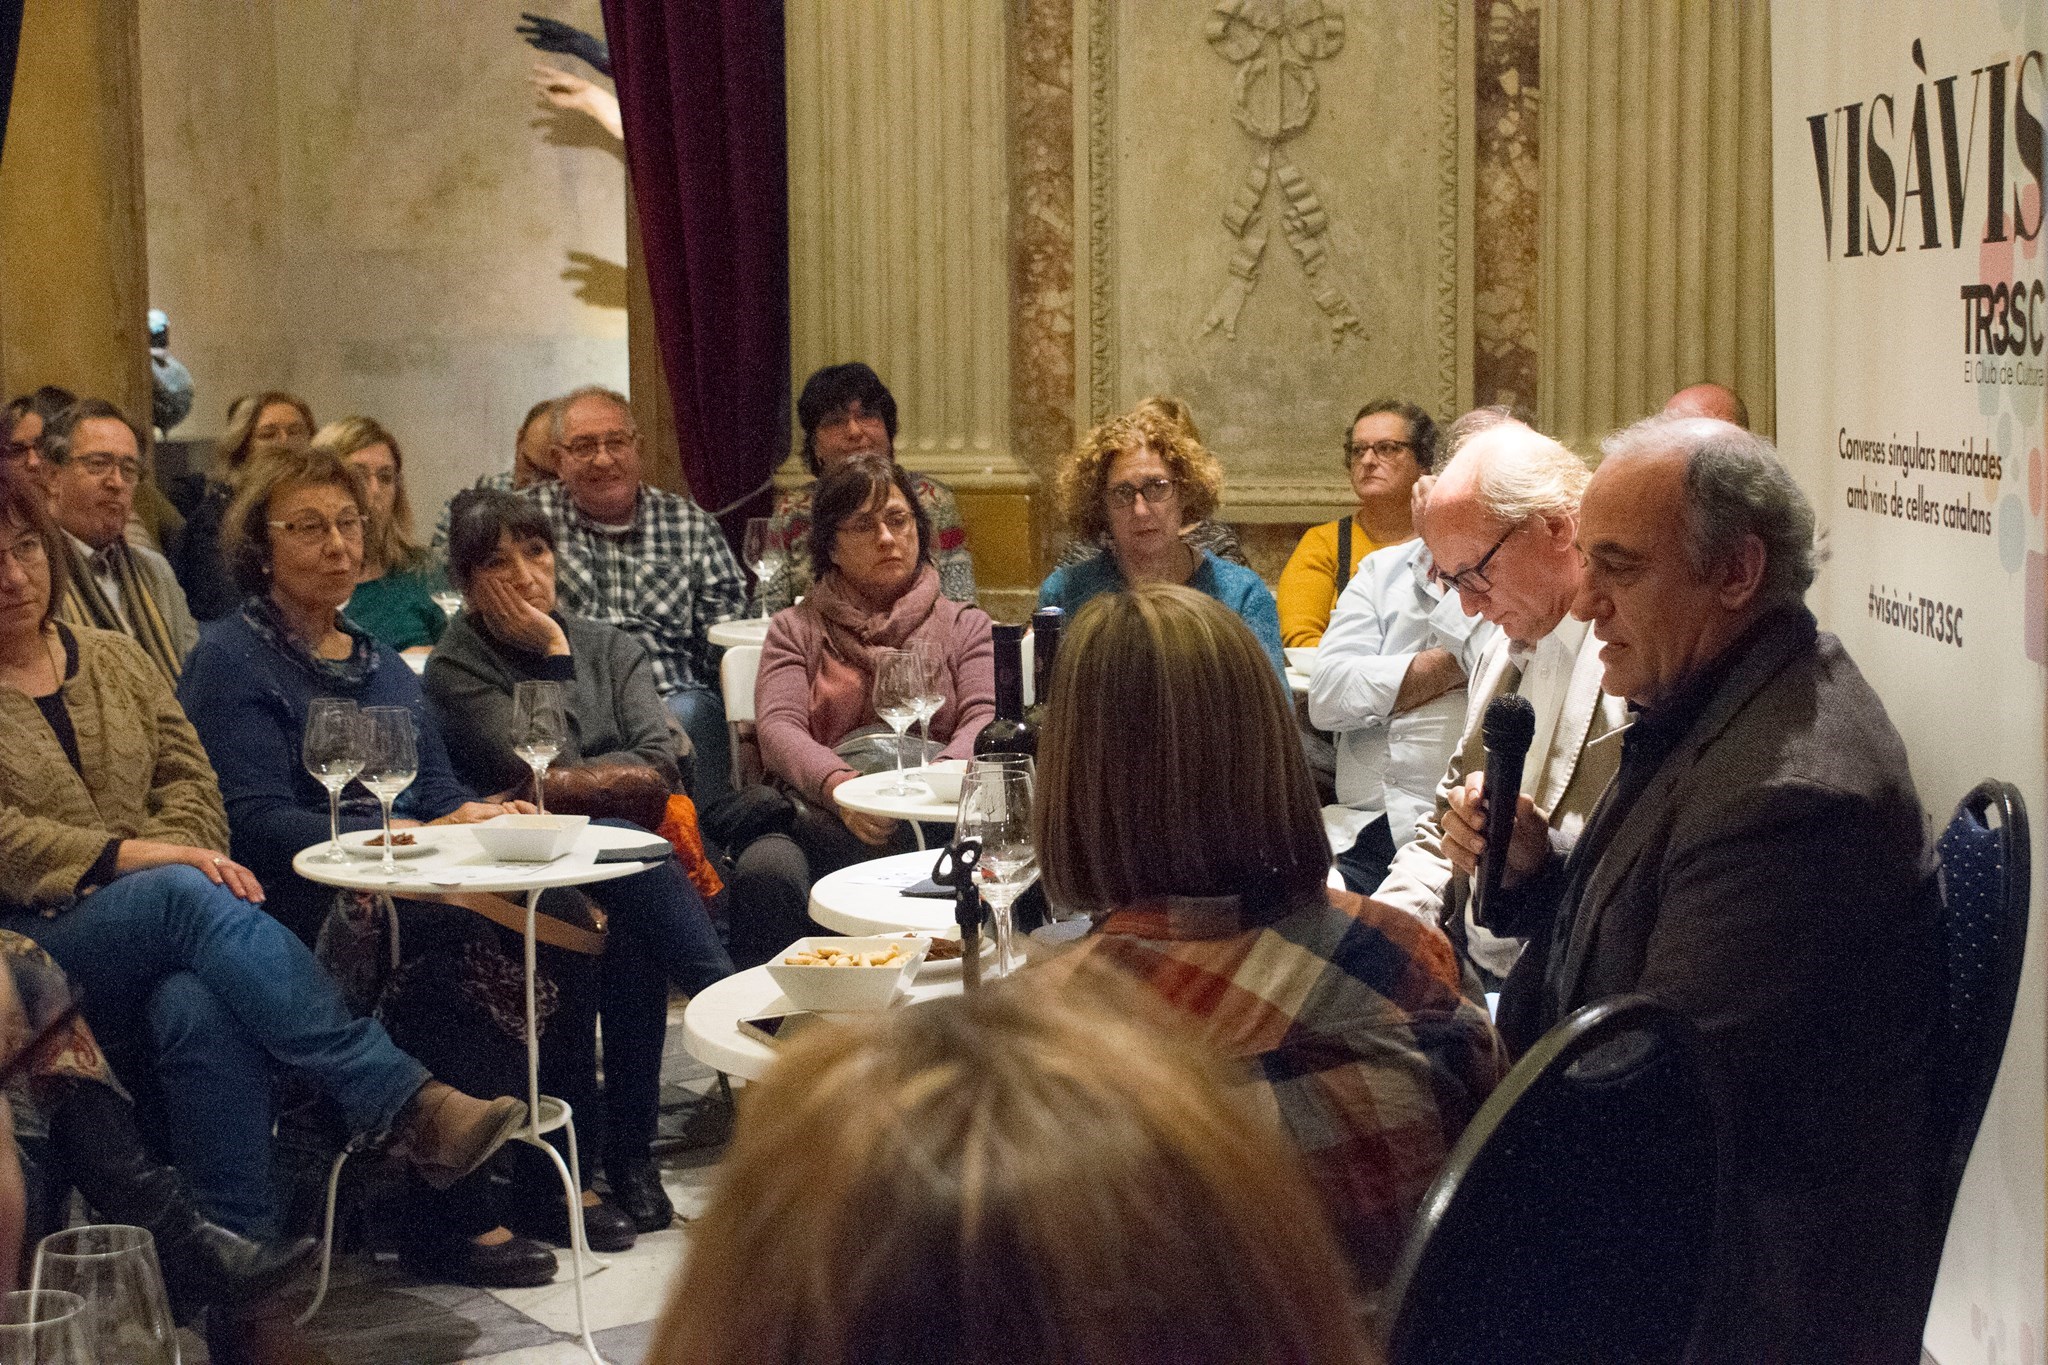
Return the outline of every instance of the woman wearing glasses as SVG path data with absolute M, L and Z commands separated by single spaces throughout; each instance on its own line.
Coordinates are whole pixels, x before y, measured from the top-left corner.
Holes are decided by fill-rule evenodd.
M 1316 526 L 1304 534 L 1280 576 L 1277 593 L 1281 639 L 1288 648 L 1319 646 L 1335 604 L 1367 553 L 1414 538 L 1412 503 L 1415 484 L 1430 469 L 1437 443 L 1437 424 L 1418 405 L 1384 397 L 1362 407 L 1350 428 L 1344 447 L 1345 468 L 1359 507 L 1349 518 Z
M 1038 605 L 1061 607 L 1070 615 L 1095 596 L 1147 582 L 1181 583 L 1217 600 L 1246 621 L 1280 677 L 1286 675 L 1274 596 L 1255 572 L 1188 543 L 1180 532 L 1184 524 L 1210 517 L 1220 501 L 1223 475 L 1218 461 L 1180 425 L 1143 406 L 1093 429 L 1068 458 L 1058 476 L 1058 494 L 1070 534 L 1081 543 L 1101 543 L 1101 548 L 1081 562 L 1056 569 L 1039 588 Z

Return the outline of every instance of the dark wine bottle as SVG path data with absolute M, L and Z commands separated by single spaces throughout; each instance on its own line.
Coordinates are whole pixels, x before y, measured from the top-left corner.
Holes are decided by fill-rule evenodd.
M 1042 729 L 1044 715 L 1051 699 L 1053 668 L 1063 626 L 1064 612 L 1062 608 L 1047 606 L 1034 611 L 1031 624 L 1034 653 L 1034 690 L 1033 703 L 1026 713 L 1034 728 Z
M 996 717 L 982 729 L 973 746 L 976 756 L 997 753 L 1021 753 L 1035 756 L 1037 732 L 1025 716 L 1023 703 L 1022 626 L 997 623 L 992 626 L 994 661 Z

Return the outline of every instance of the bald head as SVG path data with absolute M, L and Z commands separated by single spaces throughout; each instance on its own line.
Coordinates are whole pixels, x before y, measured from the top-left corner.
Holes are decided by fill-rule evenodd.
M 1749 426 L 1749 415 L 1746 405 L 1735 391 L 1723 385 L 1706 382 L 1689 386 L 1678 391 L 1666 403 L 1662 413 L 1668 416 L 1710 418 L 1730 423 L 1746 430 Z

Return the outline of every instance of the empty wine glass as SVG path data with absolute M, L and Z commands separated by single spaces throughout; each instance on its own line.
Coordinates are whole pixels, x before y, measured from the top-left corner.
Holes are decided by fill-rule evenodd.
M 943 689 L 947 671 L 945 653 L 936 641 L 926 638 L 919 638 L 910 642 L 910 650 L 919 660 L 921 687 L 914 699 L 917 722 L 921 728 L 923 744 L 922 762 L 930 762 L 932 742 L 929 723 L 943 707 L 946 699 Z
M 0 1365 L 98 1365 L 100 1358 L 92 1345 L 85 1302 L 77 1293 L 45 1289 L 0 1293 Z
M 540 813 L 545 814 L 544 777 L 547 767 L 561 752 L 567 741 L 568 729 L 564 685 L 554 680 L 529 680 L 515 683 L 512 735 L 513 751 L 533 769 L 535 800 Z
M 882 789 L 881 794 L 896 797 L 916 795 L 926 790 L 906 780 L 904 768 L 904 734 L 919 712 L 917 700 L 923 690 L 922 666 L 914 653 L 902 650 L 878 650 L 874 655 L 875 674 L 873 688 L 873 701 L 876 712 L 894 731 L 896 738 L 896 782 Z
M 1015 948 L 1012 910 L 1016 900 L 1038 877 L 1033 821 L 1034 763 L 1021 755 L 999 755 L 991 759 L 976 758 L 963 779 L 955 837 L 980 841 L 978 871 L 983 899 L 988 903 L 995 925 L 994 976 L 1008 975 L 1019 964 Z
M 364 757 L 360 713 L 356 703 L 350 699 L 323 697 L 312 700 L 302 741 L 302 760 L 309 773 L 328 791 L 330 811 L 330 844 L 327 852 L 319 856 L 321 861 L 333 863 L 347 860 L 339 840 L 338 817 L 340 793 L 363 768 Z
M 361 711 L 364 742 L 364 763 L 358 779 L 380 800 L 383 829 L 381 871 L 396 878 L 391 825 L 393 801 L 415 780 L 418 768 L 417 744 L 412 713 L 405 707 L 370 707 Z
M 761 617 L 768 617 L 766 589 L 773 571 L 777 568 L 780 557 L 770 533 L 770 518 L 756 517 L 747 521 L 743 535 L 742 558 L 755 575 L 755 591 Z
M 86 1333 L 102 1365 L 179 1365 L 176 1332 L 151 1234 L 140 1227 L 110 1224 L 75 1227 L 48 1235 L 37 1245 L 32 1287 L 75 1294 L 83 1301 Z

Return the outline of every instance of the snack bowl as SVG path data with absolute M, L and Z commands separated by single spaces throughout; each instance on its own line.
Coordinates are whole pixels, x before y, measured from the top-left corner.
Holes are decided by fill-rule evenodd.
M 486 854 L 494 860 L 512 862 L 547 862 L 564 855 L 573 847 L 577 837 L 589 823 L 589 817 L 580 815 L 514 814 L 500 815 L 470 827 Z
M 1300 673 L 1309 674 L 1313 672 L 1319 648 L 1312 646 L 1308 647 L 1289 647 L 1284 650 L 1285 657 L 1292 668 Z
M 815 936 L 800 939 L 766 963 L 768 973 L 795 1008 L 818 1012 L 870 1011 L 888 1007 L 916 970 L 930 944 L 926 939 L 884 935 L 860 937 Z M 846 955 L 886 953 L 894 951 L 893 959 L 874 966 L 791 963 L 788 958 L 829 952 Z
M 949 805 L 958 802 L 968 764 L 964 759 L 942 761 L 909 769 L 906 774 L 908 780 L 921 782 L 930 789 L 935 800 Z

